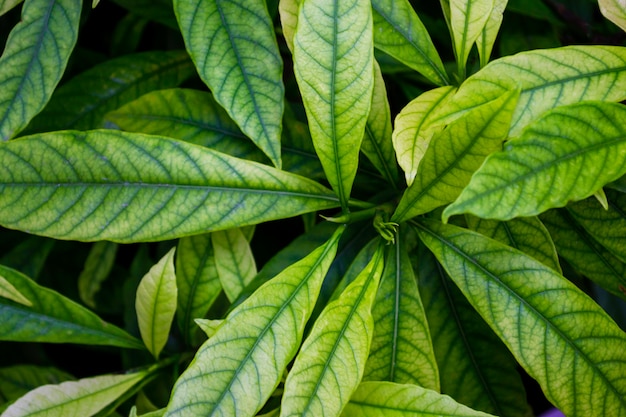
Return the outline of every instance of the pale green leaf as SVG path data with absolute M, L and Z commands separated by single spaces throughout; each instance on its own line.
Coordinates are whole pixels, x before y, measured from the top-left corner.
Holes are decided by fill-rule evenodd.
M 194 71 L 193 65 L 185 51 L 152 51 L 132 54 L 106 61 L 76 76 L 56 90 L 44 111 L 35 118 L 25 132 L 29 134 L 46 131 L 72 129 L 85 130 L 103 127 L 105 114 L 133 100 L 150 91 L 177 86 L 192 75 Z
M 279 0 L 279 10 L 281 25 L 284 38 L 289 49 L 293 54 L 293 41 L 296 29 L 298 19 L 299 5 L 301 4 L 301 0 Z
M 594 102 L 584 102 L 578 104 L 556 108 L 528 126 L 519 137 L 507 142 L 503 151 L 490 155 L 455 202 L 443 211 L 444 221 L 454 214 L 471 213 L 483 218 L 506 220 L 520 216 L 534 216 L 552 207 L 563 207 L 570 201 L 577 201 L 592 195 L 605 184 L 617 179 L 626 173 L 626 128 L 621 121 L 626 119 L 626 106 L 616 103 Z
M 515 417 L 531 417 L 533 413 L 527 401 L 523 382 L 517 370 L 518 364 L 502 342 L 472 307 L 467 300 L 446 274 L 434 257 L 422 244 L 416 251 L 418 283 L 430 329 L 441 381 L 441 392 L 451 396 L 457 401 L 472 408 L 500 416 Z
M 116 243 L 102 241 L 94 243 L 85 262 L 84 267 L 78 278 L 78 288 L 81 299 L 86 305 L 92 308 L 96 308 L 96 302 L 95 298 L 101 287 L 102 282 L 107 278 L 113 267 L 118 246 Z
M 491 14 L 494 4 L 494 0 L 450 0 L 450 24 L 459 74 L 462 80 L 465 78 L 465 70 L 467 61 L 471 48 L 481 34 Z
M 217 298 L 221 291 L 221 286 L 215 264 L 215 257 L 210 234 L 199 235 L 181 238 L 178 243 L 176 261 L 176 276 L 178 291 L 177 314 L 177 322 L 185 341 L 191 345 L 196 328 L 194 321 L 205 316 L 211 306 Z
M 581 274 L 592 280 L 605 289 L 621 298 L 626 300 L 626 264 L 595 240 L 593 236 L 578 223 L 573 215 L 567 210 L 561 209 L 557 210 L 551 210 L 541 215 L 541 219 L 550 232 L 555 243 L 558 253 Z
M 230 302 L 232 302 L 237 299 L 244 289 L 256 275 L 257 271 L 255 260 L 249 243 L 242 231 L 238 228 L 228 229 L 229 230 L 218 231 L 211 234 L 211 238 L 214 252 L 215 262 L 215 267 L 222 287 Z
M 82 2 L 78 0 L 26 0 L 22 9 L 21 21 L 12 29 L 0 61 L 0 140 L 7 141 L 23 130 L 32 118 L 43 109 L 62 76 L 77 39 Z
M 560 274 L 521 252 L 471 231 L 435 221 L 421 220 L 419 224 L 420 237 L 438 259 L 465 296 L 507 346 L 520 364 L 540 385 L 548 400 L 567 415 L 578 416 L 590 416 L 611 415 L 617 417 L 626 415 L 626 337 L 624 333 L 600 306 Z M 547 361 L 546 352 L 551 352 Z
M 414 182 L 404 193 L 391 220 L 399 223 L 453 201 L 459 195 L 474 173 L 478 169 L 489 154 L 500 149 L 508 131 L 511 116 L 519 95 L 519 91 L 512 91 L 462 116 L 440 133 L 433 137 L 418 167 Z
M 18 290 L 6 279 L 0 275 L 0 297 L 3 297 L 7 299 L 26 306 L 30 307 L 34 304 L 27 298 Z
M 266 166 L 238 159 L 197 146 L 164 138 L 109 130 L 85 132 L 66 131 L 43 134 L 5 143 L 0 146 L 0 166 L 12 166 L 12 171 L 0 171 L 0 225 L 33 233 L 66 239 L 129 242 L 162 240 L 283 218 L 337 206 L 337 200 L 328 189 L 313 181 Z
M 503 20 L 503 14 L 507 6 L 508 0 L 494 0 L 492 11 L 483 29 L 476 40 L 476 43 L 480 59 L 481 67 L 484 67 L 489 61 L 496 38 Z
M 473 410 L 462 404 L 458 403 L 448 396 L 439 394 L 435 391 L 415 385 L 386 382 L 363 382 L 352 396 L 342 415 L 346 417 L 427 417 L 435 416 L 448 417 L 488 417 L 492 415 Z
M 449 84 L 448 77 L 442 62 L 428 32 L 411 5 L 408 0 L 372 0 L 374 24 L 374 41 L 377 48 L 421 74 L 436 85 L 444 85 Z
M 214 335 L 199 349 L 193 361 L 175 384 L 166 413 L 166 417 L 219 415 L 230 416 L 253 416 L 261 409 L 280 381 L 287 366 L 299 348 L 305 325 L 314 307 L 322 282 L 335 255 L 342 228 L 334 234 L 327 243 L 316 249 L 303 259 L 290 266 L 262 286 L 230 313 Z
M 598 0 L 599 7 L 601 12 L 605 17 L 618 26 L 623 30 L 626 31 L 626 2 L 623 0 Z
M 0 368 L 0 394 L 4 400 L 12 402 L 32 390 L 43 385 L 50 384 L 57 384 L 61 382 L 74 379 L 74 377 L 66 372 L 54 367 L 47 366 L 25 365 L 14 365 L 6 367 Z
M 626 99 L 626 47 L 587 45 L 528 51 L 495 60 L 467 79 L 459 89 L 449 106 L 447 114 L 439 116 L 448 121 L 458 118 L 459 115 L 498 97 L 506 91 L 518 88 L 522 91 L 513 116 L 509 136 L 518 136 L 523 128 L 546 111 L 556 107 L 586 101 L 597 100 L 618 102 Z
M 176 310 L 177 298 L 177 288 L 174 267 L 174 256 L 175 248 L 172 248 L 167 254 L 144 275 L 139 284 L 136 294 L 135 305 L 140 333 L 147 348 L 157 360 L 167 341 Z
M 186 46 L 202 80 L 208 85 L 216 99 L 237 123 L 241 129 L 270 159 L 276 167 L 281 168 L 280 143 L 284 105 L 284 86 L 282 80 L 283 63 L 278 48 L 271 19 L 264 0 L 232 0 L 228 1 L 174 0 L 174 8 Z
M 438 109 L 442 108 L 456 91 L 456 87 L 446 86 L 427 91 L 413 100 L 402 109 L 395 119 L 395 126 L 392 138 L 398 161 L 405 174 L 406 181 L 409 186 L 413 183 L 419 164 L 423 157 L 433 135 L 445 127 L 442 123 L 433 123 Z
M 304 343 L 286 380 L 281 406 L 281 417 L 300 416 L 331 417 L 339 416 L 362 377 L 370 347 L 374 326 L 371 310 L 383 267 L 383 251 L 380 245 L 376 254 L 355 280 L 349 285 L 338 299 L 328 304 L 321 313 Z
M 165 413 L 165 408 L 164 408 L 149 412 L 139 415 L 137 414 L 137 410 L 135 406 L 134 405 L 129 413 L 129 417 L 162 417 Z
M 146 372 L 138 372 L 120 375 L 105 375 L 82 379 L 75 381 L 68 381 L 55 385 L 44 385 L 26 394 L 14 403 L 3 413 L 3 417 L 38 417 L 75 416 L 88 417 L 93 415 L 118 398 L 147 376 Z
M 300 8 L 297 28 L 294 40 L 294 71 L 302 96 L 314 145 L 329 182 L 339 197 L 343 209 L 347 209 L 349 196 L 357 169 L 359 153 L 371 104 L 374 79 L 372 20 L 370 2 L 363 0 L 350 0 L 339 2 L 332 0 L 305 0 Z
M 60 343 L 74 343 L 116 346 L 127 348 L 143 348 L 141 342 L 124 331 L 104 321 L 99 317 L 85 308 L 54 291 L 38 285 L 27 277 L 14 270 L 0 266 L 0 274 L 27 299 L 33 304 L 29 307 L 0 298 L 0 340 L 13 341 Z
M 405 242 L 404 233 L 401 228 L 396 237 L 396 245 L 388 246 L 385 258 L 385 265 L 372 312 L 375 324 L 370 354 L 365 369 L 363 380 L 384 381 L 412 384 L 439 391 L 439 374 L 428 325 Z
M 204 332 L 207 337 L 212 338 L 215 333 L 220 326 L 224 323 L 224 319 L 194 319 L 196 325 Z
M 506 222 L 482 219 L 474 216 L 467 216 L 466 219 L 469 228 L 498 241 L 517 249 L 538 260 L 547 266 L 559 272 L 561 272 L 557 251 L 551 237 L 549 232 L 537 217 L 524 217 L 516 218 Z
M 4 15 L 6 13 L 22 2 L 22 0 L 0 0 L 0 16 Z

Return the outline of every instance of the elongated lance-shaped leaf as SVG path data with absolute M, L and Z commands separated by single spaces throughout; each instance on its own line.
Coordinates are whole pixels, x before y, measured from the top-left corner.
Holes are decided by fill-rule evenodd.
M 118 247 L 116 243 L 103 241 L 94 243 L 85 261 L 85 265 L 78 278 L 78 288 L 81 299 L 86 305 L 92 308 L 96 308 L 96 295 L 100 290 L 102 282 L 106 279 L 113 268 Z
M 465 77 L 465 68 L 471 48 L 482 32 L 491 14 L 494 4 L 494 0 L 450 0 L 450 24 L 459 75 L 463 80 Z
M 507 6 L 508 0 L 494 0 L 493 7 L 484 27 L 476 40 L 477 49 L 479 54 L 481 68 L 484 67 L 489 61 L 494 44 L 503 20 L 503 14 Z
M 127 348 L 143 349 L 141 342 L 121 329 L 104 321 L 95 314 L 76 303 L 52 290 L 38 285 L 27 277 L 14 270 L 0 266 L 0 276 L 4 277 L 15 289 L 31 302 L 32 306 L 26 306 L 0 297 L 0 340 L 57 343 L 74 343 L 116 346 Z
M 518 364 L 502 342 L 472 307 L 433 256 L 421 243 L 415 255 L 419 261 L 417 265 L 418 284 L 423 301 L 430 329 L 441 380 L 441 392 L 472 408 L 500 416 L 519 417 L 531 417 L 533 413 L 527 401 L 523 382 L 517 370 Z
M 372 417 L 376 416 L 395 417 L 419 417 L 434 416 L 457 417 L 490 417 L 491 415 L 470 408 L 455 401 L 450 397 L 426 388 L 411 384 L 403 384 L 388 382 L 363 382 L 352 396 L 342 415 L 346 417 Z
M 257 271 L 255 260 L 249 243 L 242 231 L 238 228 L 228 229 L 229 230 L 218 231 L 211 234 L 211 238 L 215 256 L 215 265 L 221 285 L 229 300 L 232 302 L 237 299 L 243 290 L 255 276 Z
M 0 297 L 2 297 L 20 304 L 30 307 L 34 304 L 27 298 L 4 277 L 0 276 Z
M 439 116 L 448 121 L 468 111 L 501 95 L 507 90 L 519 88 L 521 92 L 512 120 L 509 136 L 518 136 L 523 128 L 546 111 L 556 107 L 586 101 L 598 100 L 619 102 L 626 99 L 626 48 L 610 46 L 568 46 L 560 48 L 527 51 L 493 61 L 464 82 L 448 107 L 448 113 Z
M 191 344 L 196 327 L 193 321 L 197 318 L 203 318 L 221 291 L 221 286 L 215 264 L 215 256 L 210 234 L 204 234 L 195 236 L 185 237 L 179 240 L 177 248 L 176 265 L 176 276 L 178 292 L 177 313 L 177 322 L 186 343 Z
M 392 139 L 392 123 L 389 103 L 387 97 L 387 93 L 384 81 L 380 67 L 376 60 L 374 60 L 374 83 L 371 107 L 365 129 L 365 135 L 362 144 L 361 150 L 364 154 L 392 187 L 396 187 L 398 176 L 397 164 Z
M 618 26 L 623 30 L 626 31 L 626 4 L 621 0 L 598 0 L 599 7 L 601 12 L 605 17 Z
M 0 16 L 4 15 L 6 13 L 13 8 L 22 2 L 22 0 L 1 0 L 0 3 Z
M 396 234 L 396 244 L 387 247 L 385 258 L 385 265 L 372 313 L 375 325 L 371 349 L 364 373 L 363 380 L 384 381 L 414 384 L 437 391 L 440 389 L 439 374 L 427 321 L 416 282 L 416 278 L 406 248 L 403 229 Z
M 122 395 L 146 377 L 148 372 L 137 372 L 120 375 L 105 375 L 81 379 L 76 381 L 68 381 L 57 384 L 44 385 L 29 392 L 7 408 L 2 415 L 6 417 L 35 417 L 58 416 L 92 416 Z
M 426 91 L 406 105 L 396 117 L 392 139 L 398 162 L 405 174 L 407 185 L 412 185 L 419 165 L 434 134 L 443 129 L 444 125 L 440 123 L 433 123 L 437 110 L 445 106 L 446 102 L 450 99 L 457 89 L 451 86 L 446 86 Z
M 465 296 L 507 346 L 520 364 L 541 386 L 546 397 L 566 415 L 581 416 L 610 414 L 617 417 L 626 416 L 626 379 L 622 378 L 626 371 L 626 335 L 595 302 L 560 274 L 521 252 L 471 231 L 435 221 L 420 220 L 419 236 L 438 259 Z M 546 352 L 550 352 L 550 360 L 546 360 Z
M 0 129 L 0 140 L 8 140 L 24 129 L 30 120 L 43 109 L 62 76 L 77 39 L 82 2 L 75 0 L 26 0 L 23 7 L 21 20 L 11 31 L 4 51 L 0 60 Z
M 281 417 L 294 416 L 338 417 L 362 378 L 369 350 L 374 327 L 371 311 L 383 267 L 383 250 L 380 244 L 375 255 L 361 273 L 345 290 L 340 298 L 328 304 L 316 321 L 309 335 L 305 341 L 286 380 L 281 406 Z
M 141 280 L 137 289 L 135 303 L 139 328 L 144 343 L 156 360 L 167 341 L 176 310 L 177 292 L 176 278 L 174 268 L 174 247 L 169 252 L 164 255 L 159 262 L 152 267 Z
M 337 200 L 328 189 L 310 180 L 269 167 L 235 158 L 197 146 L 160 137 L 106 130 L 85 132 L 66 131 L 37 135 L 3 144 L 0 148 L 0 166 L 11 166 L 12 170 L 0 172 L 0 225 L 58 238 L 81 240 L 104 240 L 131 242 L 161 240 L 257 223 L 337 206 Z
M 14 365 L 0 368 L 0 394 L 5 402 L 12 402 L 35 388 L 48 384 L 57 384 L 64 381 L 76 379 L 71 375 L 55 367 L 25 364 L 23 365 Z
M 170 417 L 221 415 L 254 416 L 263 406 L 281 380 L 284 370 L 299 348 L 305 325 L 312 311 L 318 296 L 322 282 L 334 257 L 343 228 L 335 232 L 328 242 L 316 249 L 303 259 L 292 265 L 262 286 L 231 312 L 216 332 L 198 351 L 193 361 L 176 383 L 165 416 Z
M 568 210 L 558 209 L 541 214 L 541 219 L 551 234 L 559 254 L 563 258 L 581 274 L 592 280 L 605 289 L 621 298 L 626 299 L 625 287 L 626 289 L 626 264 L 620 260 L 593 238 L 576 220 Z
M 558 272 L 561 272 L 557 251 L 549 232 L 537 217 L 524 217 L 516 218 L 506 222 L 483 219 L 473 216 L 467 215 L 466 219 L 469 228 L 491 238 L 517 249 L 538 260 L 547 266 Z
M 293 53 L 293 41 L 297 25 L 299 9 L 302 0 L 279 0 L 279 12 L 282 30 L 287 45 L 290 51 Z
M 374 42 L 376 48 L 383 51 L 421 74 L 436 85 L 444 85 L 449 84 L 447 73 L 427 30 L 412 7 L 408 0 L 373 0 L 372 4 L 375 32 Z
M 280 143 L 284 105 L 284 86 L 282 80 L 282 63 L 272 23 L 264 0 L 193 0 L 175 0 L 174 8 L 185 43 L 201 78 L 209 87 L 217 100 L 237 123 L 241 129 L 270 159 L 276 167 L 281 168 Z
M 473 110 L 454 122 L 445 130 L 433 137 L 417 169 L 415 181 L 404 193 L 390 221 L 399 223 L 452 201 L 458 196 L 488 155 L 502 148 L 502 143 L 506 136 L 513 111 L 519 95 L 519 91 L 512 91 L 493 101 Z
M 623 262 L 626 262 L 626 195 L 613 190 L 607 189 L 606 194 L 608 205 L 607 209 L 603 209 L 595 199 L 590 198 L 567 205 L 567 209 L 577 222 L 584 227 L 587 232 L 597 241 Z
M 617 179 L 626 173 L 626 127 L 620 121 L 626 119 L 626 106 L 617 103 L 585 102 L 554 109 L 529 126 L 521 136 L 507 142 L 503 151 L 490 155 L 455 202 L 445 209 L 443 215 L 444 221 L 454 214 L 471 213 L 483 218 L 506 220 L 520 216 L 533 216 L 554 207 L 563 207 L 570 201 L 577 201 L 592 195 L 605 184 Z
M 76 76 L 55 91 L 48 105 L 29 125 L 25 133 L 29 134 L 46 131 L 72 129 L 85 130 L 103 127 L 103 118 L 106 113 L 145 94 L 150 91 L 177 86 L 194 73 L 193 65 L 185 51 L 152 51 L 128 55 L 104 62 Z
M 357 170 L 359 153 L 371 104 L 374 80 L 373 73 L 373 44 L 371 7 L 369 2 L 364 0 L 304 0 L 300 8 L 297 28 L 294 40 L 294 68 L 297 82 L 301 91 L 314 145 L 330 184 L 339 197 L 343 209 L 347 210 L 351 188 Z

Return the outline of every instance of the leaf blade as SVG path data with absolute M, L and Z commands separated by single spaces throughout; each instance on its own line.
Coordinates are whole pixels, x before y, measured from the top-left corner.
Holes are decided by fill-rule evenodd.
M 482 32 L 491 14 L 495 0 L 475 0 L 471 1 L 465 0 L 450 0 L 450 26 L 454 41 L 455 48 L 454 48 L 460 75 L 463 80 L 465 73 L 465 68 L 471 48 Z
M 255 260 L 249 243 L 240 228 L 235 228 L 211 233 L 211 237 L 215 258 L 215 264 L 218 277 L 225 292 L 230 302 L 234 302 L 240 295 L 244 289 L 257 274 L 257 270 Z
M 623 1 L 615 0 L 599 0 L 598 2 L 601 12 L 605 17 L 618 26 L 623 30 L 626 31 L 626 6 Z

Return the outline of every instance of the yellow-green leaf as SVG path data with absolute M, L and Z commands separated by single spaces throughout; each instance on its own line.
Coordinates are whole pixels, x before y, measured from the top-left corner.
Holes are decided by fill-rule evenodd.
M 495 0 L 493 6 L 492 10 L 483 29 L 476 40 L 476 43 L 480 59 L 481 67 L 484 67 L 489 61 L 494 44 L 503 20 L 503 14 L 507 6 L 508 0 Z
M 242 231 L 238 228 L 228 229 L 229 230 L 218 231 L 211 234 L 211 238 L 215 257 L 215 267 L 222 287 L 228 298 L 231 302 L 235 301 L 257 273 L 256 263 L 249 243 Z
M 22 304 L 29 307 L 34 304 L 27 298 L 18 290 L 4 277 L 0 276 L 0 296 L 13 301 L 17 303 Z
M 491 14 L 494 4 L 494 0 L 450 0 L 450 24 L 454 45 L 454 49 L 460 76 L 463 80 L 465 76 L 465 67 L 471 48 L 482 32 Z
M 622 0 L 598 0 L 599 7 L 601 12 L 605 17 L 618 26 L 623 30 L 626 31 L 626 3 Z

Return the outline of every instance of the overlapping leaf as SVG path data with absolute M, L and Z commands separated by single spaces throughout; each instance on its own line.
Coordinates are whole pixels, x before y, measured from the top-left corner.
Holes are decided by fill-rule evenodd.
M 297 25 L 299 6 L 302 0 L 279 0 L 279 12 L 284 38 L 289 49 L 293 54 L 293 41 Z
M 0 166 L 11 166 L 12 170 L 0 172 L 0 225 L 58 238 L 84 240 L 107 240 L 123 242 L 160 240 L 257 223 L 337 206 L 337 199 L 324 187 L 310 180 L 262 165 L 238 159 L 200 147 L 159 137 L 105 130 L 81 133 L 69 131 L 37 135 L 3 144 L 0 148 Z
M 218 102 L 223 106 L 245 134 L 264 152 L 277 167 L 281 167 L 280 143 L 284 105 L 284 88 L 282 80 L 282 63 L 271 19 L 264 0 L 195 1 L 175 0 L 174 8 L 186 46 L 203 81 L 209 86 Z
M 495 332 L 505 343 L 517 360 L 533 378 L 539 382 L 547 398 L 567 415 L 580 416 L 609 414 L 619 417 L 626 415 L 626 381 L 623 377 L 626 371 L 626 336 L 605 311 L 574 285 L 558 273 L 523 253 L 474 232 L 433 221 L 422 220 L 419 224 L 420 237 L 438 259 L 465 296 Z
M 2 0 L 0 3 L 0 16 L 4 15 L 6 13 L 13 8 L 22 2 L 22 0 Z
M 244 289 L 256 275 L 257 271 L 255 259 L 248 241 L 240 228 L 233 228 L 228 230 L 218 231 L 211 234 L 211 238 L 215 256 L 215 265 L 221 285 L 229 300 L 232 302 L 237 299 Z
M 494 0 L 493 7 L 485 26 L 476 40 L 476 43 L 480 59 L 481 67 L 484 67 L 489 61 L 490 56 L 503 19 L 503 14 L 509 0 Z
M 254 416 L 261 408 L 279 383 L 286 367 L 298 350 L 305 325 L 313 309 L 323 280 L 336 252 L 342 229 L 336 232 L 328 242 L 269 281 L 231 312 L 216 332 L 198 351 L 193 361 L 176 383 L 166 413 L 166 417 L 181 416 L 222 415 Z
M 0 259 L 0 265 L 14 269 L 21 272 L 35 281 L 37 281 L 47 259 L 51 251 L 55 245 L 55 240 L 44 238 L 37 236 L 30 236 L 15 246 L 9 251 L 5 252 Z
M 104 321 L 93 313 L 63 296 L 49 289 L 39 286 L 27 277 L 16 271 L 0 266 L 0 274 L 20 293 L 31 302 L 33 306 L 28 306 L 0 298 L 0 339 L 10 341 L 49 342 L 54 343 L 75 343 L 118 346 L 128 348 L 142 348 L 140 341 L 122 330 Z
M 507 142 L 503 151 L 490 155 L 455 202 L 446 208 L 443 214 L 444 220 L 455 214 L 471 213 L 483 218 L 506 220 L 519 216 L 534 216 L 550 208 L 566 206 L 567 202 L 580 200 L 590 196 L 607 183 L 620 177 L 626 173 L 626 127 L 619 121 L 626 120 L 626 106 L 614 103 L 596 102 L 584 102 L 554 109 L 530 125 L 524 131 L 521 136 Z
M 626 4 L 621 0 L 598 0 L 599 7 L 602 14 L 608 19 L 614 23 L 618 26 L 623 30 L 626 31 Z
M 4 277 L 0 276 L 0 297 L 2 297 L 20 304 L 30 307 L 32 306 L 32 302 L 27 298 Z
M 450 24 L 459 74 L 463 80 L 465 73 L 465 67 L 471 48 L 481 34 L 492 12 L 494 4 L 494 0 L 450 0 Z
M 107 278 L 113 267 L 118 247 L 118 245 L 111 242 L 104 241 L 97 242 L 93 245 L 85 262 L 85 265 L 78 278 L 78 287 L 81 300 L 88 306 L 92 308 L 96 308 L 96 300 L 95 298 L 101 287 L 102 282 Z
M 13 137 L 26 127 L 30 120 L 43 109 L 61 78 L 78 37 L 78 30 L 82 2 L 75 0 L 26 0 L 22 10 L 22 19 L 11 31 L 4 51 L 0 60 L 0 129 L 0 139 L 5 141 Z
M 0 368 L 0 394 L 4 401 L 12 402 L 25 394 L 29 391 L 41 386 L 48 384 L 57 384 L 61 382 L 74 379 L 74 377 L 66 372 L 54 367 L 49 366 L 25 365 L 13 365 Z
M 297 29 L 294 40 L 294 70 L 302 96 L 314 145 L 329 182 L 339 197 L 343 208 L 347 209 L 349 196 L 357 169 L 359 153 L 371 104 L 374 80 L 373 73 L 373 44 L 371 7 L 369 1 L 359 0 L 338 1 L 332 0 L 306 0 L 300 7 Z

